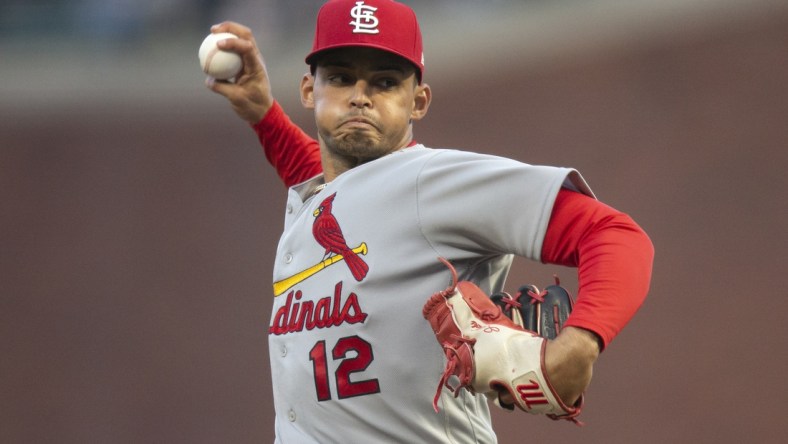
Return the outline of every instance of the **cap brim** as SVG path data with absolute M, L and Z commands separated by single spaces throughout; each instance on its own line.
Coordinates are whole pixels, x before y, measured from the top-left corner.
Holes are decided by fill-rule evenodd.
M 321 55 L 332 50 L 346 48 L 360 47 L 369 48 L 380 50 L 400 57 L 412 65 L 413 65 L 417 72 L 417 76 L 420 80 L 422 76 L 423 68 L 421 65 L 407 56 L 401 53 L 393 51 L 388 47 L 371 43 L 364 43 L 355 42 L 351 43 L 336 44 L 324 47 L 307 55 L 305 62 L 310 65 L 316 64 L 316 59 Z

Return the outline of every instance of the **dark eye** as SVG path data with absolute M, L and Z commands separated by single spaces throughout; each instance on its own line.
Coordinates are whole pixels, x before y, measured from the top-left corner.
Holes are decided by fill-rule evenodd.
M 349 83 L 350 82 L 350 78 L 348 75 L 340 73 L 338 73 L 328 74 L 327 78 L 330 83 L 337 85 L 344 85 Z
M 398 86 L 399 82 L 397 79 L 393 78 L 381 78 L 378 82 L 379 87 L 383 88 L 384 89 L 391 89 L 397 86 Z

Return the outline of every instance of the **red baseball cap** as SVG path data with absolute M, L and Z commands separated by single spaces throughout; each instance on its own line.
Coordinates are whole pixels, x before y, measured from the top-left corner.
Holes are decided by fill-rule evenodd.
M 409 6 L 390 0 L 331 0 L 324 4 L 318 13 L 314 41 L 312 50 L 306 58 L 306 63 L 312 65 L 317 55 L 331 49 L 347 47 L 366 47 L 380 49 L 401 56 L 417 67 L 417 77 L 421 80 L 424 69 L 423 45 L 421 33 L 415 12 Z

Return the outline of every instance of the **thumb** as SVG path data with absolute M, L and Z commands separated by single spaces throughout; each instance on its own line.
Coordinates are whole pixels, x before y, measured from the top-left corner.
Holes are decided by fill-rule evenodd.
M 225 97 L 229 97 L 230 90 L 233 86 L 232 84 L 226 81 L 221 81 L 209 76 L 205 79 L 205 83 L 206 87 L 212 91 Z

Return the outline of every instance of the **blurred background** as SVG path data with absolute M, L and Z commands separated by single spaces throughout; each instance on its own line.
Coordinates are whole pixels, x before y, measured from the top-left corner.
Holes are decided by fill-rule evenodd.
M 276 96 L 295 121 L 313 134 L 314 123 L 296 100 L 319 0 L 3 0 L 0 4 L 0 398 L 0 443 L 271 443 L 273 418 L 267 348 L 272 260 L 282 223 L 285 190 L 266 162 L 253 132 L 233 114 L 225 100 L 204 88 L 196 51 L 211 24 L 232 19 L 252 27 L 266 59 Z M 521 414 L 493 413 L 501 443 L 535 441 L 601 443 L 785 443 L 788 352 L 785 286 L 786 258 L 788 102 L 788 3 L 783 0 L 580 0 L 484 1 L 409 1 L 420 16 L 426 45 L 426 80 L 434 89 L 431 114 L 416 126 L 416 138 L 429 146 L 461 148 L 513 157 L 528 163 L 578 167 L 602 201 L 631 214 L 651 236 L 657 252 L 651 293 L 640 312 L 600 358 L 587 397 L 584 429 Z M 573 292 L 577 285 L 571 270 L 517 261 L 508 284 L 550 282 L 555 272 Z

